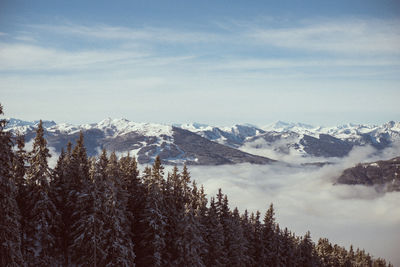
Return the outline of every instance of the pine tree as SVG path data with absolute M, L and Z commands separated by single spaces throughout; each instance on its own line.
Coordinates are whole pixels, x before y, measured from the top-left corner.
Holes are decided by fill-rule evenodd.
M 25 143 L 24 136 L 20 134 L 17 134 L 16 141 L 17 146 L 18 150 L 15 153 L 13 164 L 13 178 L 17 187 L 16 198 L 21 217 L 20 221 L 21 229 L 20 233 L 21 237 L 21 249 L 22 255 L 26 255 L 26 237 L 24 234 L 26 230 L 26 226 L 27 224 L 26 220 L 27 216 L 27 208 L 29 199 L 27 199 L 27 186 L 25 177 L 26 171 L 26 165 L 28 158 L 27 152 L 25 150 Z
M 139 177 L 139 172 L 137 167 L 137 163 L 135 157 L 131 157 L 129 154 L 125 157 L 122 157 L 119 162 L 121 178 L 123 182 L 123 187 L 126 191 L 127 196 L 126 203 L 126 214 L 130 230 L 129 234 L 131 239 L 134 245 L 138 241 L 136 238 L 137 234 L 136 232 L 136 228 L 139 223 L 139 214 L 143 213 L 144 205 L 143 200 L 145 196 L 143 187 Z
M 334 251 L 332 245 L 327 238 L 320 238 L 316 247 L 316 249 L 317 253 L 323 266 L 331 267 L 332 266 L 336 266 L 340 263 L 334 261 Z
M 143 179 L 146 190 L 146 194 L 144 202 L 145 204 L 143 212 L 140 216 L 140 222 L 138 226 L 138 230 L 139 234 L 138 238 L 140 242 L 135 244 L 136 246 L 137 266 L 162 266 L 162 255 L 165 248 L 165 231 L 166 219 L 164 213 L 164 201 L 160 184 L 161 183 L 159 174 L 160 174 L 162 168 L 157 166 L 155 162 L 153 169 L 146 167 L 143 173 Z
M 302 266 L 314 266 L 318 264 L 317 258 L 315 256 L 315 252 L 314 243 L 312 242 L 310 232 L 308 231 L 304 236 L 299 244 L 300 254 L 299 264 Z
M 127 195 L 123 185 L 122 177 L 117 158 L 113 151 L 109 159 L 107 167 L 107 188 L 106 192 L 107 196 L 106 207 L 107 213 L 106 213 L 104 229 L 106 233 L 105 244 L 106 252 L 107 256 L 106 261 L 106 266 L 134 266 L 135 255 L 133 251 L 133 244 L 129 235 L 130 229 L 126 215 L 126 209 Z
M 201 257 L 201 251 L 204 244 L 200 230 L 199 223 L 195 215 L 195 213 L 190 204 L 185 204 L 185 211 L 181 219 L 178 223 L 177 227 L 179 231 L 178 232 L 177 240 L 176 244 L 178 252 L 178 256 L 173 263 L 174 266 L 205 266 Z
M 264 243 L 262 237 L 263 229 L 262 225 L 260 221 L 260 213 L 261 212 L 257 211 L 255 217 L 253 213 L 250 218 L 252 224 L 253 230 L 252 229 L 253 234 L 251 243 L 253 255 L 252 255 L 255 266 L 266 266 L 265 264 L 266 260 L 265 249 Z
M 1 212 L 0 221 L 0 266 L 23 266 L 24 262 L 21 251 L 21 227 L 19 222 L 20 216 L 18 206 L 16 199 L 17 195 L 17 189 L 13 178 L 12 167 L 13 159 L 11 135 L 4 131 L 7 121 L 2 119 L 0 121 L 0 203 L 0 208 Z M 3 115 L 2 107 L 0 104 L 0 115 Z
M 271 203 L 269 208 L 266 213 L 264 219 L 264 223 L 262 233 L 262 240 L 264 244 L 265 262 L 266 266 L 276 266 L 278 260 L 276 256 L 277 256 L 275 235 L 275 220 L 274 216 L 275 212 L 274 211 L 273 204 Z
M 218 218 L 217 213 L 217 209 L 215 203 L 215 199 L 212 197 L 210 201 L 210 205 L 207 216 L 206 230 L 207 236 L 206 235 L 207 251 L 208 253 L 206 259 L 206 263 L 205 261 L 206 266 L 225 266 L 226 259 L 227 255 L 224 249 L 224 242 L 223 227 Z
M 66 266 L 68 266 L 68 252 L 69 230 L 66 226 L 66 222 L 70 219 L 69 216 L 70 214 L 67 209 L 66 204 L 68 201 L 68 195 L 66 179 L 66 155 L 63 148 L 56 164 L 55 168 L 52 173 L 52 180 L 50 184 L 50 188 L 49 195 L 60 215 L 60 220 L 58 223 L 57 231 L 55 232 L 56 242 L 56 252 L 58 255 L 60 263 L 61 262 Z
M 75 217 L 79 219 L 70 227 L 73 229 L 71 236 L 71 245 L 70 247 L 72 263 L 79 266 L 105 266 L 106 262 L 107 252 L 105 242 L 106 238 L 105 225 L 104 221 L 107 213 L 106 206 L 107 197 L 106 196 L 106 174 L 105 170 L 108 159 L 104 150 L 98 162 L 97 163 L 95 157 L 90 162 L 89 177 L 91 182 L 87 184 L 83 191 L 84 193 L 78 195 L 77 203 L 81 203 L 82 207 L 79 211 L 80 215 Z
M 240 214 L 237 208 L 235 208 L 232 214 L 227 221 L 228 225 L 227 226 L 226 236 L 225 238 L 228 251 L 228 256 L 229 260 L 228 265 L 231 266 L 245 266 L 246 260 L 245 258 L 246 254 L 245 238 L 241 224 Z
M 33 144 L 33 149 L 30 153 L 29 164 L 27 171 L 27 197 L 29 200 L 27 211 L 27 230 L 26 234 L 27 238 L 27 263 L 32 266 L 48 266 L 55 263 L 55 254 L 56 239 L 54 235 L 58 215 L 56 207 L 49 197 L 49 190 L 50 172 L 47 161 L 50 156 L 49 151 L 46 146 L 47 142 L 44 138 L 44 131 L 42 121 L 40 121 Z
M 166 182 L 164 184 L 163 188 L 163 192 L 165 204 L 165 223 L 166 221 L 165 230 L 165 243 L 166 249 L 165 249 L 163 257 L 166 265 L 170 266 L 174 264 L 179 257 L 181 257 L 180 252 L 184 250 L 179 249 L 181 244 L 180 237 L 180 233 L 181 229 L 179 229 L 180 224 L 184 215 L 184 211 L 183 194 L 181 184 L 180 175 L 177 166 L 174 166 L 172 173 L 168 173 Z
M 241 217 L 241 225 L 243 232 L 243 240 L 244 254 L 243 258 L 245 267 L 246 266 L 253 266 L 253 259 L 252 255 L 255 253 L 252 250 L 252 248 L 251 243 L 253 235 L 252 230 L 252 226 L 249 220 L 248 212 L 246 209 L 245 211 Z

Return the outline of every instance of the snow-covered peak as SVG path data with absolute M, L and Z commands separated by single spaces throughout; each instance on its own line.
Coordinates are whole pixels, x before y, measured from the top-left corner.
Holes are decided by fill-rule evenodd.
M 192 122 L 194 123 L 178 124 L 174 124 L 175 127 L 177 127 L 193 132 L 211 131 L 215 128 L 215 127 L 200 123 Z
M 5 129 L 9 131 L 17 132 L 23 134 L 24 134 L 28 131 L 34 130 L 38 125 L 40 121 L 41 120 L 31 121 L 26 121 L 18 119 L 12 118 L 6 118 L 7 122 L 8 122 Z M 48 128 L 53 126 L 57 124 L 53 121 L 51 121 L 43 120 L 42 123 L 44 128 Z
M 383 126 L 384 128 L 389 129 L 393 131 L 400 132 L 400 122 L 388 121 L 390 122 L 385 123 Z
M 10 118 L 6 118 L 7 123 L 6 127 L 9 128 L 21 126 L 33 126 L 34 124 L 34 122 L 21 120 L 20 119 Z
M 278 121 L 276 122 L 262 127 L 260 128 L 266 131 L 275 131 L 279 132 L 292 131 L 296 131 L 302 132 L 309 131 L 317 128 L 313 126 L 308 124 L 302 123 L 296 123 L 288 122 Z
M 17 127 L 32 126 L 34 127 L 38 125 L 40 121 L 41 120 L 30 121 L 26 121 L 18 119 L 12 118 L 6 118 L 7 122 L 8 122 L 6 127 L 9 128 Z M 54 121 L 42 120 L 43 127 L 46 128 L 56 125 L 56 124 Z
M 160 124 L 150 123 L 141 123 L 133 122 L 123 118 L 119 119 L 115 119 L 107 118 L 94 125 L 93 128 L 98 129 L 105 131 L 107 135 L 115 135 L 113 136 L 122 135 L 131 132 L 137 132 L 143 135 L 149 136 L 172 135 L 172 126 Z

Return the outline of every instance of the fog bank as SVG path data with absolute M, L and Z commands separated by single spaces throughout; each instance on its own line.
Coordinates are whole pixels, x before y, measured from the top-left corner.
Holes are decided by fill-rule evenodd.
M 400 192 L 385 193 L 377 193 L 373 187 L 341 185 L 333 185 L 336 178 L 341 173 L 343 169 L 352 166 L 358 162 L 394 157 L 398 150 L 387 150 L 377 154 L 374 149 L 367 147 L 352 151 L 348 157 L 342 160 L 336 159 L 334 164 L 325 166 L 321 168 L 312 167 L 290 166 L 286 164 L 260 165 L 245 164 L 224 166 L 191 166 L 190 171 L 193 177 L 199 184 L 203 184 L 208 196 L 216 195 L 218 188 L 223 188 L 223 193 L 227 194 L 232 210 L 236 205 L 242 213 L 245 209 L 252 211 L 260 210 L 264 214 L 270 202 L 274 203 L 276 210 L 276 217 L 281 227 L 287 227 L 299 235 L 303 235 L 307 230 L 311 231 L 312 237 L 315 242 L 321 237 L 327 237 L 332 242 L 348 248 L 352 243 L 354 247 L 363 248 L 376 257 L 382 257 L 390 261 L 396 266 L 400 266 L 400 256 L 398 252 L 400 245 Z

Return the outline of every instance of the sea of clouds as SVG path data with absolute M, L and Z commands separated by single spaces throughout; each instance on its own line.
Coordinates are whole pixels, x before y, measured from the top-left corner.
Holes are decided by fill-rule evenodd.
M 220 187 L 228 197 L 231 209 L 237 206 L 242 213 L 246 209 L 251 212 L 260 211 L 263 217 L 270 203 L 274 204 L 276 215 L 276 219 L 281 228 L 287 227 L 298 235 L 303 235 L 309 230 L 315 243 L 321 237 L 327 237 L 331 242 L 344 246 L 348 249 L 351 244 L 355 247 L 363 248 L 376 257 L 382 257 L 390 261 L 396 266 L 400 266 L 400 255 L 398 251 L 400 247 L 400 192 L 383 193 L 378 191 L 373 187 L 357 185 L 338 185 L 334 183 L 344 169 L 351 167 L 361 162 L 372 162 L 378 160 L 390 159 L 400 155 L 400 144 L 396 144 L 380 152 L 369 146 L 354 148 L 346 158 L 305 158 L 295 153 L 281 154 L 272 151 L 267 147 L 256 151 L 258 155 L 269 156 L 280 161 L 276 164 L 266 165 L 243 164 L 215 166 L 188 166 L 193 180 L 199 185 L 203 184 L 208 197 L 215 196 Z M 59 155 L 54 149 L 50 148 L 52 156 L 49 160 L 50 167 L 54 167 Z M 331 162 L 323 167 L 301 165 L 313 162 Z M 33 140 L 26 145 L 27 152 L 32 149 Z M 165 172 L 171 171 L 172 166 L 166 166 Z M 146 166 L 140 166 L 141 171 Z
M 190 172 L 197 183 L 204 185 L 206 193 L 210 196 L 215 195 L 220 187 L 227 195 L 232 209 L 237 206 L 242 213 L 245 209 L 252 211 L 260 210 L 264 214 L 271 202 L 276 209 L 276 218 L 281 227 L 287 227 L 298 235 L 304 235 L 309 229 L 315 242 L 321 237 L 327 237 L 330 241 L 349 248 L 351 243 L 355 247 L 364 248 L 373 255 L 388 259 L 396 266 L 400 266 L 400 255 L 398 251 L 400 244 L 400 192 L 384 193 L 378 192 L 372 187 L 363 186 L 335 185 L 335 180 L 345 168 L 353 166 L 357 163 L 392 158 L 398 156 L 400 149 L 396 146 L 378 153 L 373 147 L 363 147 L 354 149 L 345 159 L 323 159 L 334 163 L 320 167 L 310 166 L 306 167 L 298 164 L 277 163 L 270 165 L 257 165 L 247 164 L 216 166 L 190 166 Z M 291 158 L 285 157 L 285 161 L 289 162 Z M 293 162 L 298 162 L 297 158 L 293 158 Z M 309 158 L 310 161 L 316 160 Z

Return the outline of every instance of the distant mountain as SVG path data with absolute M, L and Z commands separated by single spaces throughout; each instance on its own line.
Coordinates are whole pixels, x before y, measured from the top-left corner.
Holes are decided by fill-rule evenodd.
M 355 185 L 357 184 L 370 186 L 375 185 L 379 190 L 386 191 L 400 191 L 400 157 L 398 157 L 390 160 L 380 161 L 369 163 L 361 163 L 351 168 L 344 170 L 340 177 L 338 178 L 337 183 L 344 184 Z
M 249 125 L 235 125 L 231 127 L 215 127 L 202 124 L 192 123 L 191 124 L 187 124 L 175 125 L 178 127 L 188 130 L 197 134 L 212 141 L 214 141 L 224 145 L 227 145 L 232 147 L 237 148 L 243 145 L 247 138 L 254 137 L 266 132 L 260 129 L 255 126 Z
M 75 143 L 81 130 L 84 134 L 85 143 L 89 156 L 97 155 L 104 148 L 109 151 L 114 151 L 121 154 L 129 153 L 136 156 L 140 164 L 152 163 L 158 154 L 165 164 L 179 164 L 185 162 L 189 164 L 206 165 L 211 165 L 245 163 L 264 164 L 274 162 L 271 159 L 259 156 L 249 154 L 239 150 L 213 142 L 196 134 L 186 130 L 172 126 L 159 124 L 143 123 L 132 122 L 125 119 L 111 119 L 109 118 L 95 124 L 73 125 L 64 123 L 60 124 L 44 121 L 45 135 L 49 147 L 54 147 L 56 151 L 60 152 L 62 148 L 65 148 L 68 142 Z M 15 133 L 19 132 L 25 135 L 26 143 L 34 139 L 37 122 L 29 122 L 13 119 L 9 119 L 7 130 Z
M 351 151 L 354 146 L 360 146 L 371 145 L 378 149 L 383 149 L 389 147 L 395 142 L 400 142 L 400 123 L 392 121 L 379 126 L 372 125 L 350 124 L 333 127 L 316 127 L 311 125 L 300 123 L 290 123 L 280 121 L 259 128 L 251 125 L 236 125 L 232 127 L 217 127 L 200 124 L 187 124 L 179 125 L 179 127 L 194 132 L 203 137 L 221 144 L 229 146 L 261 155 L 266 151 L 273 151 L 274 153 L 289 154 L 295 154 L 306 157 L 308 156 L 321 157 L 344 157 Z
M 219 127 L 196 123 L 173 125 L 175 126 L 150 123 L 138 123 L 123 119 L 108 119 L 92 124 L 75 125 L 63 123 L 58 125 L 53 121 L 43 121 L 49 145 L 54 147 L 58 151 L 66 145 L 68 141 L 75 142 L 81 130 L 85 133 L 85 140 L 89 155 L 97 155 L 102 148 L 119 153 L 130 153 L 137 156 L 140 163 L 149 163 L 159 154 L 166 163 L 177 164 L 187 161 L 193 164 L 230 164 L 246 162 L 264 164 L 272 161 L 268 159 L 261 155 L 297 155 L 303 157 L 344 157 L 356 146 L 371 145 L 379 150 L 389 147 L 394 143 L 400 142 L 400 123 L 392 121 L 379 126 L 371 125 L 350 124 L 333 127 L 317 127 L 300 123 L 287 123 L 281 121 L 262 127 L 247 124 L 228 127 Z M 25 133 L 27 141 L 32 140 L 38 121 L 30 122 L 9 118 L 8 131 Z

